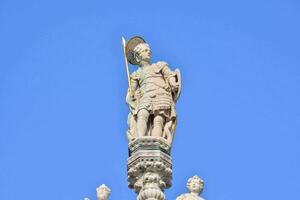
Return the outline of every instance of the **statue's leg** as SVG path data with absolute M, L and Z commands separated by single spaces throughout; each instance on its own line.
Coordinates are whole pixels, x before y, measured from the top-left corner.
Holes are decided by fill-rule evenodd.
M 164 125 L 165 118 L 163 117 L 165 116 L 160 115 L 156 115 L 154 116 L 153 125 L 152 136 L 158 137 L 162 137 L 162 133 Z
M 147 128 L 147 124 L 150 113 L 146 109 L 142 109 L 138 112 L 137 117 L 137 133 L 138 137 L 141 137 L 146 135 Z

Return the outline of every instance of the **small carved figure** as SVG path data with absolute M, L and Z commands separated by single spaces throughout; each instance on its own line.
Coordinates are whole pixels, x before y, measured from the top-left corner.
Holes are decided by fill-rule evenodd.
M 186 193 L 182 194 L 175 199 L 178 200 L 205 200 L 199 195 L 202 193 L 204 186 L 204 181 L 196 175 L 188 179 L 187 186 L 188 189 L 190 193 Z
M 130 75 L 129 88 L 126 98 L 127 104 L 129 105 L 130 111 L 128 118 L 128 123 L 129 129 L 127 134 L 129 141 L 131 141 L 138 137 L 149 136 L 158 137 L 162 137 L 168 141 L 169 145 L 171 145 L 176 124 L 176 114 L 175 105 L 176 101 L 179 97 L 181 90 L 181 79 L 179 70 L 171 71 L 167 63 L 162 61 L 152 64 L 150 63 L 151 55 L 151 51 L 149 45 L 145 42 L 143 38 L 137 36 L 130 39 L 126 45 L 125 52 L 126 57 L 129 63 L 140 66 L 137 70 Z
M 107 200 L 111 192 L 111 190 L 104 184 L 103 184 L 96 189 L 97 195 L 98 200 Z

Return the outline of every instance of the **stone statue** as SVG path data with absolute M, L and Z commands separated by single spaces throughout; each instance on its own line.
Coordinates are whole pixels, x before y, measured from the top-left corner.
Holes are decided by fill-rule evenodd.
M 98 200 L 107 200 L 111 192 L 111 190 L 104 184 L 103 184 L 96 189 L 97 195 Z
M 185 193 L 177 197 L 176 200 L 205 200 L 199 195 L 202 193 L 204 185 L 204 181 L 196 175 L 188 179 L 187 186 L 188 189 L 190 193 Z
M 128 117 L 128 125 L 129 129 L 127 133 L 130 142 L 139 137 L 147 136 L 158 137 L 166 139 L 169 145 L 171 145 L 176 124 L 176 114 L 175 105 L 176 101 L 179 97 L 181 90 L 181 79 L 179 70 L 171 71 L 167 63 L 162 61 L 150 64 L 151 55 L 151 51 L 149 46 L 142 37 L 135 36 L 128 41 L 124 51 L 128 62 L 134 65 L 138 65 L 140 67 L 129 76 L 129 89 L 126 97 L 126 101 L 129 106 L 130 110 Z

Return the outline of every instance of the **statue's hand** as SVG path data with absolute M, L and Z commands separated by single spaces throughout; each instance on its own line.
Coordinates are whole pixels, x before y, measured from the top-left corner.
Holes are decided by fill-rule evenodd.
M 169 83 L 171 87 L 172 92 L 173 91 L 177 91 L 179 87 L 179 82 L 177 82 L 175 77 L 173 76 L 169 78 Z
M 171 85 L 172 92 L 173 91 L 177 91 L 179 87 L 179 83 L 177 82 L 173 82 Z
M 126 102 L 131 102 L 136 100 L 136 99 L 135 95 L 131 95 L 129 91 L 128 90 L 126 97 Z
M 131 112 L 135 109 L 137 100 L 135 96 L 132 96 L 128 94 L 126 98 L 126 101 L 131 111 Z
M 129 94 L 129 101 L 132 102 L 136 101 L 136 97 L 134 96 L 130 96 Z

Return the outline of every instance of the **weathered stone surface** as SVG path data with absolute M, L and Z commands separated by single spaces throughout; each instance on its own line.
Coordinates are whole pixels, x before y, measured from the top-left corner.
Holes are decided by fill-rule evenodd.
M 139 150 L 159 150 L 169 155 L 170 155 L 170 147 L 168 143 L 165 139 L 159 137 L 143 136 L 145 137 L 138 138 L 135 140 L 129 143 L 129 156 L 130 156 Z
M 176 126 L 177 116 L 175 107 L 176 102 L 180 95 L 181 89 L 181 76 L 179 70 L 171 71 L 168 64 L 162 61 L 150 64 L 151 56 L 151 51 L 149 46 L 142 37 L 135 36 L 126 43 L 124 37 L 122 40 L 129 83 L 129 87 L 126 100 L 130 110 L 128 117 L 128 129 L 127 134 L 129 142 L 128 148 L 129 150 L 129 157 L 127 161 L 128 183 L 129 188 L 133 188 L 138 195 L 138 200 L 164 200 L 165 198 L 163 191 L 171 186 L 172 174 L 172 159 L 170 155 L 171 148 Z M 128 62 L 140 67 L 129 76 Z
M 159 137 L 157 138 L 147 136 L 145 137 L 141 137 L 135 140 L 129 144 L 129 154 L 130 156 L 127 161 L 128 183 L 129 188 L 133 188 L 138 195 L 138 199 L 142 200 L 150 198 L 155 199 L 163 199 L 165 198 L 163 193 L 164 189 L 171 187 L 172 173 L 172 160 L 170 156 L 170 148 L 164 139 Z
M 103 184 L 96 189 L 97 195 L 98 200 L 107 200 L 111 192 L 111 190 L 104 184 Z
M 205 200 L 199 195 L 202 193 L 204 186 L 204 182 L 201 178 L 196 175 L 188 179 L 187 186 L 189 193 L 186 193 L 182 194 L 175 199 L 177 200 Z
M 128 116 L 128 128 L 127 135 L 130 142 L 137 138 L 147 136 L 156 137 L 160 137 L 166 140 L 169 146 L 171 146 L 176 126 L 177 116 L 175 107 L 176 102 L 179 97 L 181 90 L 181 78 L 179 70 L 171 71 L 167 63 L 162 61 L 150 64 L 151 55 L 151 51 L 149 46 L 143 38 L 137 36 L 130 39 L 126 45 L 125 49 L 127 61 L 140 67 L 129 76 L 129 87 L 126 99 L 126 101 L 130 109 L 130 112 Z

